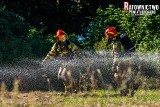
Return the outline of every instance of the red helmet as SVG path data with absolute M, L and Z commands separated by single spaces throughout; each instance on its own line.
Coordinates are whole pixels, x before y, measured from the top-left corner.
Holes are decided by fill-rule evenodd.
M 66 34 L 63 30 L 58 30 L 56 33 L 56 38 L 58 38 L 63 35 L 67 35 Z
M 110 27 L 105 30 L 105 35 L 112 39 L 113 38 L 117 35 L 118 32 L 117 31 L 114 27 Z

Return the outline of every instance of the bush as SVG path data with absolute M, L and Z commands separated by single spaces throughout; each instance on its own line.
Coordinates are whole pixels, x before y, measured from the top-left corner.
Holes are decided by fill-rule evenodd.
M 16 57 L 23 55 L 25 56 L 30 54 L 31 50 L 27 43 L 26 44 L 25 38 L 27 34 L 28 29 L 28 25 L 25 22 L 24 18 L 12 12 L 10 12 L 6 10 L 0 9 L 0 57 L 1 61 L 12 60 Z
M 126 32 L 128 34 L 132 41 L 135 45 L 138 51 L 144 52 L 149 51 L 159 51 L 160 53 L 160 33 L 159 29 L 160 19 L 160 15 L 146 16 L 134 16 L 129 13 L 124 11 L 119 8 L 113 8 L 113 6 L 110 6 L 110 7 L 103 10 L 104 9 L 99 8 L 97 11 L 97 16 L 90 24 L 86 30 L 86 32 L 87 38 L 85 42 L 89 40 L 90 41 L 92 41 L 88 44 L 90 47 L 94 47 L 96 50 L 103 49 L 107 49 L 105 46 L 105 41 L 104 32 L 107 27 L 114 26 L 119 28 L 120 30 L 119 34 L 120 33 Z
M 15 59 L 25 57 L 41 57 L 48 52 L 51 46 L 55 39 L 54 36 L 46 35 L 46 37 L 44 37 L 43 32 L 45 28 L 38 30 L 35 28 L 26 23 L 26 22 L 23 17 L 19 15 L 9 11 L 2 9 L 0 9 L 0 60 L 1 62 L 8 61 L 12 61 Z
M 0 36 L 1 34 L 0 39 L 3 40 L 5 39 L 7 43 L 7 39 L 9 41 L 10 38 L 15 37 L 21 38 L 25 38 L 25 37 L 27 34 L 28 30 L 28 26 L 25 22 L 24 18 L 19 15 L 14 13 L 15 12 L 8 12 L 10 11 L 0 9 Z

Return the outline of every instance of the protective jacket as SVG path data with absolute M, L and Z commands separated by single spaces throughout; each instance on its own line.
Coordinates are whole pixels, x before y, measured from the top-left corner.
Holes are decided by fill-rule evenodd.
M 78 53 L 79 48 L 68 40 L 65 41 L 67 42 L 56 42 L 52 47 L 48 54 L 46 56 L 44 60 L 56 58 L 63 58 L 61 59 L 65 58 L 69 58 L 69 59 L 73 58 L 73 55 L 77 53 Z
M 118 35 L 114 38 L 113 39 L 109 38 L 108 39 L 106 45 L 110 44 L 112 41 L 112 40 L 115 41 L 120 41 L 124 49 L 124 50 L 126 53 L 131 52 L 135 52 L 135 48 L 130 39 L 126 33 L 125 33 Z

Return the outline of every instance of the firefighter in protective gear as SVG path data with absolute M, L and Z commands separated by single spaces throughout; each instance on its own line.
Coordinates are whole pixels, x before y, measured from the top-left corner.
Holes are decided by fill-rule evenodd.
M 123 47 L 125 52 L 127 53 L 131 52 L 135 52 L 135 48 L 130 39 L 126 33 L 118 34 L 118 32 L 115 27 L 110 27 L 105 30 L 105 34 L 108 38 L 106 45 L 110 44 L 112 41 L 117 41 L 121 42 L 121 43 Z
M 105 30 L 105 35 L 106 35 L 108 39 L 107 38 L 106 46 L 110 44 L 112 44 L 113 52 L 113 63 L 112 70 L 114 74 L 115 78 L 117 75 L 117 70 L 119 67 L 119 58 L 122 56 L 129 54 L 133 52 L 135 52 L 135 48 L 130 39 L 126 33 L 118 34 L 118 32 L 115 27 L 110 27 Z M 124 50 L 123 54 L 122 52 L 122 45 L 124 49 Z
M 81 50 L 77 46 L 70 42 L 68 38 L 67 39 L 67 34 L 62 30 L 58 30 L 56 33 L 56 43 L 54 43 L 54 44 L 49 52 L 46 56 L 43 61 L 44 62 L 49 59 L 50 59 L 50 60 L 54 58 L 54 59 L 65 60 L 67 62 L 68 59 L 73 59 L 76 54 L 78 54 L 77 56 L 81 54 Z M 65 87 L 65 91 L 66 93 L 71 91 L 75 92 L 79 89 L 77 88 L 79 84 L 78 83 L 78 76 L 76 79 L 72 77 L 73 72 L 74 73 L 79 73 L 75 71 L 73 71 L 74 69 L 74 67 L 66 66 L 66 65 L 62 63 L 62 65 L 58 71 L 58 79 L 62 79 L 63 81 L 63 83 Z
M 110 27 L 105 30 L 105 35 L 106 35 L 108 39 L 107 40 L 106 45 L 112 44 L 113 52 L 112 50 L 113 56 L 113 60 L 112 71 L 114 75 L 114 79 L 117 85 L 117 87 L 121 87 L 122 83 L 122 80 L 126 79 L 122 76 L 125 74 L 125 77 L 127 73 L 126 73 L 128 68 L 130 67 L 129 62 L 125 63 L 123 63 L 123 62 L 120 58 L 123 56 L 130 55 L 128 56 L 132 55 L 129 53 L 135 52 L 135 48 L 130 39 L 126 33 L 118 34 L 118 32 L 116 28 L 114 27 Z M 122 45 L 124 49 L 124 52 L 122 52 Z M 121 95 L 123 95 L 123 93 L 121 90 Z M 128 88 L 124 89 L 127 90 L 128 90 Z M 128 76 L 127 76 L 128 78 L 130 77 Z M 123 67 L 124 65 L 124 69 Z M 128 81 L 127 79 L 126 81 Z
M 69 58 L 69 59 L 73 58 L 73 55 L 78 53 L 79 49 L 79 48 L 68 40 L 67 35 L 63 30 L 58 30 L 56 33 L 56 42 L 52 47 L 48 54 L 46 56 L 44 60 L 44 61 L 50 59 L 57 58 L 64 59 Z

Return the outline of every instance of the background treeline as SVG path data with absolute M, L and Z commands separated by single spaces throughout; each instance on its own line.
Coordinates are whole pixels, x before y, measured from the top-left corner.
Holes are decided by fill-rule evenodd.
M 157 11 L 157 15 L 147 16 L 135 16 L 131 15 L 127 12 L 123 11 L 123 4 L 124 0 L 113 1 L 113 0 L 58 0 L 5 0 L 1 0 L 0 3 L 0 61 L 11 61 L 15 58 L 22 57 L 37 57 L 41 58 L 45 56 L 55 41 L 55 34 L 58 29 L 63 29 L 69 36 L 72 42 L 84 49 L 106 49 L 105 44 L 104 31 L 106 27 L 113 26 L 118 26 L 122 32 L 127 32 L 131 38 L 135 45 L 138 51 L 146 52 L 147 51 L 160 51 L 160 11 Z M 154 4 L 158 5 L 159 1 L 143 0 L 129 0 L 130 4 Z

